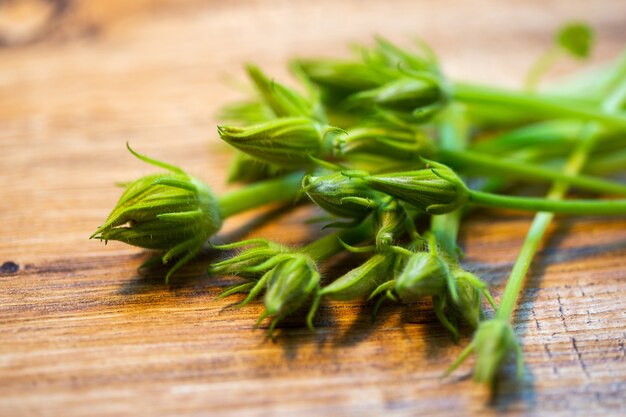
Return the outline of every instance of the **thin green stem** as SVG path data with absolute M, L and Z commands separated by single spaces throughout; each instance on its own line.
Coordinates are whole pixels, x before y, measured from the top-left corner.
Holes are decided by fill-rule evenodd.
M 470 190 L 470 201 L 478 205 L 537 212 L 540 211 L 547 211 L 555 213 L 574 215 L 622 215 L 626 216 L 626 200 L 577 200 L 557 201 L 544 198 L 509 196 L 500 195 L 478 191 Z
M 510 321 L 526 275 L 535 254 L 555 214 L 542 212 L 535 216 L 519 255 L 515 263 L 501 299 L 500 305 L 496 313 L 497 318 Z M 576 174 L 582 170 L 598 140 L 600 127 L 597 123 L 588 123 L 585 127 L 580 141 L 568 160 L 564 169 L 566 174 Z M 614 85 L 619 78 L 623 83 L 613 90 L 603 102 L 603 108 L 610 113 L 619 111 L 626 96 L 626 84 L 624 80 L 626 64 L 626 56 L 625 54 L 609 84 Z M 561 182 L 556 182 L 546 197 L 554 202 L 561 199 L 567 194 L 568 184 Z
M 553 47 L 544 53 L 535 63 L 530 69 L 527 74 L 524 84 L 527 90 L 531 91 L 535 91 L 540 79 L 563 55 L 562 49 L 558 47 Z
M 461 151 L 446 149 L 441 149 L 438 153 L 441 161 L 456 169 L 471 167 L 472 172 L 483 172 L 491 176 L 497 176 L 509 178 L 515 178 L 527 180 L 558 181 L 571 185 L 583 190 L 611 194 L 626 195 L 626 185 L 616 182 L 583 175 L 574 175 L 530 164 L 499 158 L 482 153 L 465 150 Z
M 572 99 L 568 99 L 540 94 L 534 94 L 512 91 L 484 86 L 459 83 L 454 85 L 452 93 L 453 98 L 463 103 L 472 104 L 492 105 L 501 107 L 505 106 L 509 110 L 523 112 L 530 117 L 543 118 L 574 118 L 597 122 L 609 126 L 622 128 L 626 127 L 626 115 L 614 114 L 601 110 L 594 106 L 582 101 L 576 102 Z
M 226 218 L 244 211 L 274 202 L 287 201 L 293 200 L 297 197 L 303 175 L 302 173 L 295 173 L 276 179 L 268 180 L 249 185 L 223 195 L 218 200 L 220 211 L 222 218 Z

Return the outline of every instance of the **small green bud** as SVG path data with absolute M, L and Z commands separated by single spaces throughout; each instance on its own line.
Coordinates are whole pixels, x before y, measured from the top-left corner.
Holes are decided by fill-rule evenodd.
M 236 182 L 251 183 L 266 179 L 273 178 L 286 174 L 289 170 L 278 166 L 261 161 L 243 153 L 238 152 L 231 161 L 229 165 L 228 176 L 228 183 Z
M 364 153 L 387 157 L 397 160 L 413 160 L 423 156 L 432 154 L 434 149 L 432 142 L 422 131 L 414 130 L 404 130 L 381 127 L 359 127 L 348 130 L 346 134 L 337 136 L 335 146 L 342 155 L 346 155 Z
M 321 127 L 309 118 L 293 117 L 287 117 L 247 127 L 218 126 L 218 132 L 222 140 L 243 152 L 262 161 L 288 168 L 302 168 L 311 165 L 310 156 L 321 156 L 323 149 L 323 133 Z
M 115 240 L 143 248 L 166 251 L 162 258 L 164 264 L 173 258 L 180 258 L 166 276 L 166 281 L 173 272 L 193 257 L 208 239 L 220 229 L 222 223 L 216 198 L 208 186 L 199 180 L 191 177 L 179 168 L 138 154 L 128 147 L 129 151 L 139 159 L 156 166 L 167 169 L 166 173 L 148 175 L 130 183 L 104 224 L 99 227 L 92 237 L 105 241 Z
M 445 292 L 448 279 L 449 270 L 443 260 L 437 254 L 426 252 L 418 252 L 411 255 L 408 259 L 402 271 L 396 280 L 395 290 L 399 297 L 404 301 L 411 301 L 420 297 L 428 295 L 438 295 Z
M 455 281 L 458 294 L 458 300 L 450 300 L 450 304 L 460 317 L 473 328 L 477 327 L 482 316 L 482 310 L 481 305 L 483 294 L 486 294 L 486 284 L 475 275 L 463 270 L 458 269 L 452 272 Z
M 374 208 L 378 205 L 382 195 L 372 190 L 361 181 L 355 181 L 338 172 L 320 176 L 308 176 L 304 177 L 302 185 L 304 190 L 314 203 L 329 213 L 339 217 L 348 218 L 361 219 L 371 213 Z
M 364 263 L 348 272 L 321 290 L 320 295 L 328 297 L 335 300 L 351 300 L 367 298 L 382 283 L 393 279 L 393 274 L 395 258 L 391 253 L 376 253 Z
M 222 250 L 226 250 L 249 246 L 249 248 L 244 250 L 238 254 L 222 261 L 211 264 L 210 272 L 214 274 L 246 275 L 251 268 L 257 268 L 267 262 L 274 257 L 281 254 L 290 253 L 290 249 L 282 245 L 266 239 L 252 239 L 224 245 L 217 245 L 213 247 Z M 257 275 L 259 271 L 250 272 L 251 275 Z
M 264 301 L 267 314 L 280 317 L 290 313 L 302 305 L 319 284 L 320 276 L 315 264 L 309 256 L 301 254 L 294 254 L 274 267 L 269 273 Z
M 560 47 L 576 58 L 583 59 L 589 56 L 593 45 L 594 36 L 592 28 L 588 25 L 583 23 L 574 22 L 566 25 L 559 30 L 556 36 L 556 41 Z
M 377 88 L 358 93 L 350 97 L 350 102 L 362 105 L 373 105 L 388 110 L 409 113 L 419 112 L 420 109 L 427 108 L 434 105 L 441 105 L 444 95 L 441 89 L 440 84 L 435 78 L 415 78 L 405 77 L 387 83 Z
M 402 206 L 397 201 L 393 200 L 388 203 L 378 207 L 375 213 L 374 219 L 376 233 L 375 240 L 377 249 L 380 250 L 393 244 L 395 240 L 401 236 L 407 229 L 407 223 L 410 221 L 406 212 Z
M 458 176 L 451 169 L 444 165 L 428 161 L 432 168 L 413 171 L 374 175 L 362 178 L 370 187 L 404 201 L 429 214 L 444 214 L 455 210 L 467 202 L 469 198 L 469 192 L 466 186 Z
M 481 322 L 476 331 L 472 342 L 473 348 L 477 358 L 474 373 L 474 378 L 477 382 L 486 383 L 492 383 L 496 373 L 503 362 L 511 352 L 515 352 L 518 358 L 518 373 L 524 372 L 521 363 L 522 353 L 511 325 L 508 321 L 501 319 L 492 319 Z

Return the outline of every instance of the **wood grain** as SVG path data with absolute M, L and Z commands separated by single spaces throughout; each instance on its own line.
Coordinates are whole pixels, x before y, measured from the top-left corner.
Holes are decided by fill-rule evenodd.
M 541 53 L 559 22 L 573 18 L 590 20 L 598 29 L 597 63 L 615 56 L 626 41 L 626 4 L 622 1 L 429 2 L 425 1 L 262 2 L 138 1 L 70 1 L 40 33 L 31 20 L 32 36 L 12 37 L 0 51 L 0 388 L 0 416 L 104 416 L 137 415 L 285 416 L 300 415 L 359 416 L 463 415 L 552 416 L 626 415 L 626 219 L 558 219 L 532 270 L 517 312 L 516 329 L 522 336 L 527 371 L 524 379 L 516 383 L 507 367 L 503 381 L 493 395 L 471 383 L 468 363 L 450 380 L 439 377 L 469 338 L 455 346 L 435 318 L 429 303 L 386 308 L 372 325 L 369 306 L 356 303 L 328 303 L 321 308 L 315 335 L 304 328 L 301 316 L 286 321 L 275 342 L 267 340 L 263 329 L 252 329 L 262 306 L 233 309 L 232 300 L 213 299 L 233 278 L 206 276 L 206 267 L 217 254 L 206 252 L 167 286 L 162 281 L 163 271 L 136 272 L 148 254 L 114 242 L 106 246 L 86 239 L 106 216 L 120 192 L 113 184 L 151 171 L 124 151 L 126 140 L 141 151 L 183 166 L 222 192 L 228 152 L 216 139 L 214 114 L 220 106 L 239 95 L 231 84 L 242 81 L 241 64 L 252 60 L 276 76 L 285 76 L 285 60 L 295 55 L 341 55 L 349 42 L 368 41 L 374 32 L 408 44 L 409 36 L 422 36 L 439 51 L 447 71 L 455 77 L 517 86 L 530 62 Z M 462 237 L 468 267 L 485 277 L 499 295 L 528 227 L 530 216 L 493 211 L 477 213 L 464 227 Z M 293 245 L 311 240 L 317 231 L 303 222 L 313 214 L 306 206 L 290 212 L 275 207 L 229 220 L 219 240 L 261 234 Z M 346 259 L 338 259 L 325 273 L 332 276 L 347 267 Z M 556 71 L 565 72 L 573 65 L 565 64 Z

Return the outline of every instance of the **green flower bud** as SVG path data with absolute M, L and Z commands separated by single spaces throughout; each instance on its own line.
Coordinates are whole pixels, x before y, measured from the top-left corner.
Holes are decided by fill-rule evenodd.
M 375 213 L 375 226 L 376 234 L 375 239 L 376 247 L 380 250 L 393 244 L 395 240 L 403 234 L 407 229 L 407 222 L 410 221 L 406 212 L 402 206 L 397 201 L 393 200 L 387 204 L 378 208 Z
M 482 316 L 482 310 L 481 305 L 483 294 L 486 294 L 486 285 L 476 276 L 466 271 L 461 270 L 457 270 L 452 273 L 455 281 L 458 294 L 458 301 L 450 300 L 450 304 L 456 313 L 460 317 L 473 328 L 476 328 Z
M 305 60 L 297 62 L 300 70 L 314 83 L 320 87 L 322 94 L 323 101 L 330 104 L 337 103 L 341 101 L 350 95 L 358 92 L 375 88 L 394 78 L 383 69 L 376 68 L 360 62 L 350 61 L 328 60 Z
M 396 279 L 395 290 L 399 297 L 404 301 L 411 301 L 423 296 L 430 295 L 439 295 L 445 292 L 448 279 L 449 269 L 443 260 L 437 254 L 426 252 L 418 252 L 411 255 L 408 259 L 402 271 Z
M 444 214 L 455 210 L 467 202 L 469 198 L 469 191 L 459 177 L 449 168 L 444 165 L 428 161 L 433 168 L 413 171 L 374 175 L 362 178 L 370 187 L 404 201 L 430 214 Z
M 166 263 L 173 258 L 180 258 L 166 276 L 166 282 L 173 272 L 193 257 L 201 248 L 208 238 L 219 230 L 222 223 L 216 198 L 210 189 L 199 180 L 189 176 L 180 168 L 140 155 L 128 147 L 131 153 L 139 159 L 156 166 L 167 169 L 166 173 L 148 175 L 130 183 L 106 221 L 91 237 L 106 241 L 115 240 L 139 247 L 166 251 L 161 260 Z
M 374 208 L 378 205 L 382 195 L 372 190 L 360 181 L 355 181 L 338 172 L 320 176 L 305 176 L 302 183 L 303 189 L 313 202 L 329 213 L 339 217 L 348 218 L 361 219 L 371 213 Z
M 337 136 L 335 148 L 339 148 L 341 155 L 346 155 L 362 153 L 384 156 L 396 160 L 413 160 L 425 155 L 430 155 L 434 149 L 432 142 L 422 131 L 416 131 L 395 129 L 383 127 L 359 127 L 348 130 L 346 134 Z
M 523 370 L 521 348 L 520 348 L 511 325 L 508 321 L 501 319 L 491 319 L 480 323 L 476 331 L 472 342 L 473 348 L 477 358 L 475 367 L 474 378 L 477 382 L 486 383 L 492 383 L 495 375 L 502 363 L 511 352 L 515 352 L 518 360 L 518 373 L 522 374 Z
M 289 168 L 302 168 L 311 165 L 310 156 L 321 156 L 323 149 L 323 133 L 321 128 L 309 118 L 290 117 L 282 118 L 248 127 L 240 127 L 218 126 L 218 132 L 221 138 L 232 146 L 253 157 L 265 162 Z
M 228 183 L 236 182 L 251 183 L 266 179 L 273 178 L 283 175 L 289 172 L 290 170 L 274 165 L 266 163 L 243 153 L 238 152 L 229 164 L 228 177 Z
M 210 272 L 214 274 L 251 275 L 255 275 L 263 271 L 254 270 L 263 265 L 272 258 L 278 255 L 283 254 L 290 253 L 291 249 L 279 244 L 266 239 L 252 239 L 224 245 L 217 245 L 213 247 L 222 250 L 226 250 L 238 248 L 245 246 L 251 246 L 237 255 L 211 265 Z M 255 271 L 248 272 L 251 268 Z
M 377 253 L 361 265 L 348 272 L 321 290 L 319 295 L 328 297 L 335 300 L 351 300 L 367 298 L 382 283 L 393 279 L 393 274 L 395 258 L 391 253 Z
M 405 77 L 387 83 L 377 88 L 358 93 L 350 97 L 349 101 L 356 104 L 363 105 L 373 105 L 388 110 L 409 113 L 414 113 L 419 114 L 421 110 L 433 106 L 441 106 L 444 99 L 444 95 L 438 81 L 433 77 L 415 78 Z
M 274 267 L 269 273 L 264 301 L 267 314 L 275 316 L 279 319 L 300 307 L 318 286 L 320 279 L 320 275 L 313 260 L 308 255 L 298 254 L 293 254 L 285 260 Z

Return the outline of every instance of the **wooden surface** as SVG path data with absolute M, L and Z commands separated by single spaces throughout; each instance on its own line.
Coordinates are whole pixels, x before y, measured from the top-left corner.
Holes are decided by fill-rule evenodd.
M 522 339 L 527 371 L 523 382 L 512 381 L 510 368 L 493 396 L 471 382 L 469 363 L 448 381 L 438 378 L 468 339 L 455 346 L 437 321 L 428 303 L 384 309 L 377 323 L 370 324 L 368 305 L 339 303 L 322 306 L 314 335 L 302 326 L 301 317 L 285 322 L 275 343 L 251 327 L 261 311 L 259 303 L 239 310 L 231 307 L 232 300 L 213 299 L 233 279 L 207 276 L 205 270 L 216 254 L 206 253 L 166 286 L 159 270 L 141 276 L 136 269 L 148 257 L 144 251 L 111 242 L 108 246 L 87 239 L 112 208 L 120 192 L 113 184 L 151 171 L 124 150 L 126 140 L 140 151 L 182 166 L 223 192 L 227 150 L 217 142 L 214 115 L 219 106 L 238 96 L 232 85 L 242 81 L 241 64 L 252 60 L 271 73 L 282 77 L 286 60 L 295 55 L 343 55 L 349 42 L 369 40 L 375 32 L 407 44 L 411 36 L 421 35 L 438 50 L 448 72 L 456 77 L 516 86 L 533 59 L 543 51 L 558 24 L 568 18 L 589 19 L 598 29 L 597 63 L 613 57 L 626 43 L 626 1 L 528 1 L 524 2 L 380 1 L 253 2 L 249 1 L 63 1 L 56 8 L 26 1 L 0 3 L 0 208 L 0 416 L 96 416 L 143 415 L 282 416 L 304 415 L 361 416 L 451 415 L 610 416 L 626 415 L 626 219 L 561 219 L 552 227 L 550 238 L 534 265 L 517 313 L 516 328 Z M 498 296 L 528 227 L 530 217 L 493 211 L 476 214 L 464 227 L 462 237 L 468 266 L 491 282 Z M 302 223 L 313 213 L 304 207 L 290 213 L 274 211 L 255 220 L 259 212 L 229 220 L 220 240 L 260 234 L 291 244 L 310 240 L 315 229 Z M 328 274 L 346 267 L 338 260 Z

